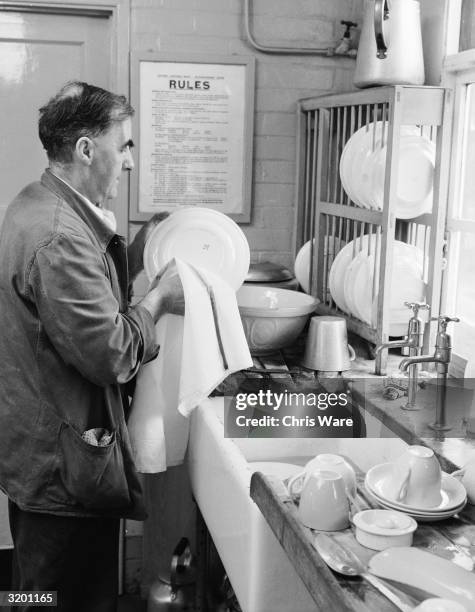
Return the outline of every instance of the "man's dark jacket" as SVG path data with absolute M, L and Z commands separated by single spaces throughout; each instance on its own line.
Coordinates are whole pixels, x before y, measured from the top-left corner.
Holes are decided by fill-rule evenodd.
M 25 510 L 75 516 L 120 516 L 139 518 L 144 517 L 140 486 L 132 459 L 124 413 L 128 408 L 123 386 L 135 376 L 140 365 L 157 354 L 152 316 L 139 305 L 130 307 L 127 300 L 128 290 L 127 256 L 124 239 L 116 234 L 64 183 L 46 170 L 40 181 L 27 186 L 7 208 L 0 236 L 0 486 L 19 507 Z M 112 442 L 106 446 L 92 446 L 80 437 L 83 431 L 98 427 L 114 432 Z

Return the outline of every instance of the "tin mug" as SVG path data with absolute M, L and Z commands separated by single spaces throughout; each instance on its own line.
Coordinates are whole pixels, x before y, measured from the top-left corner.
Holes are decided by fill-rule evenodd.
M 315 316 L 310 319 L 310 322 L 303 361 L 303 365 L 307 368 L 320 371 L 331 371 L 335 372 L 349 370 L 351 361 L 356 357 L 354 349 L 348 344 L 346 322 L 345 318 L 333 316 Z

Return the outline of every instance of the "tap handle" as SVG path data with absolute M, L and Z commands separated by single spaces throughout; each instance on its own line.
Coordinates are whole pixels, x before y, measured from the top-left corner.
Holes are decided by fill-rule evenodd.
M 404 305 L 413 311 L 413 317 L 417 317 L 418 316 L 419 310 L 429 310 L 430 306 L 424 302 L 404 302 Z
M 430 320 L 438 321 L 438 325 L 439 331 L 445 331 L 449 322 L 458 322 L 461 320 L 457 317 L 450 317 L 446 315 L 442 315 L 437 317 L 434 317 Z

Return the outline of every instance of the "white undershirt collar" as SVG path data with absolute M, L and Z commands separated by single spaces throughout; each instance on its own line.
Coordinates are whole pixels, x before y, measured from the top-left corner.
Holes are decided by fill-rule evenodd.
M 75 189 L 66 181 L 62 178 L 55 174 L 50 170 L 51 174 L 61 181 L 66 185 L 85 203 L 87 207 L 95 213 L 104 223 L 109 229 L 115 233 L 117 232 L 117 223 L 116 218 L 113 212 L 102 208 L 94 204 L 87 198 L 82 194 Z

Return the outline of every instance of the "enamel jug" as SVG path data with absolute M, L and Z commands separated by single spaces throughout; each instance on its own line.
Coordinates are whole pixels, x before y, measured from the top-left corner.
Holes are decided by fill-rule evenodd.
M 365 0 L 365 5 L 363 23 L 357 56 L 354 83 L 357 87 L 367 87 L 377 85 L 395 85 L 399 84 L 422 85 L 425 81 L 420 13 L 420 4 L 418 0 Z
M 192 612 L 195 608 L 195 599 L 194 595 L 195 585 L 194 569 L 192 565 L 193 560 L 188 539 L 183 537 L 178 543 L 173 553 L 171 565 L 170 580 L 161 578 L 152 584 L 149 593 L 147 608 L 147 612 Z

